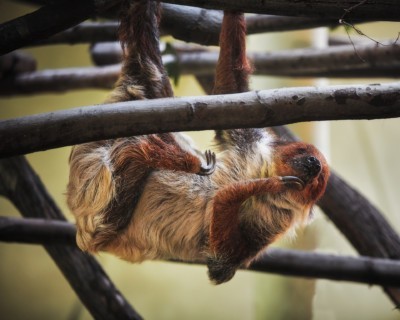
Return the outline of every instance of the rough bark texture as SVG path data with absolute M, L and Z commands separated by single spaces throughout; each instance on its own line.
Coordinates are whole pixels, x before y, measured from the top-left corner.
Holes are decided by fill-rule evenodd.
M 250 266 L 249 270 L 295 276 L 314 278 L 320 278 L 341 281 L 348 281 L 362 283 L 382 285 L 396 285 L 400 286 L 400 261 L 396 261 L 384 259 L 376 259 L 365 257 L 351 257 L 328 254 L 304 252 L 294 250 L 274 249 L 270 249 L 254 263 Z M 76 247 L 75 235 L 76 230 L 74 225 L 67 222 L 42 219 L 37 218 L 33 219 L 29 218 L 21 219 L 0 217 L 0 241 L 9 242 L 38 244 L 49 245 L 47 244 L 70 246 Z
M 251 13 L 260 13 L 277 15 L 298 16 L 320 18 L 328 18 L 339 19 L 344 18 L 353 20 L 366 19 L 373 19 L 385 21 L 399 21 L 400 17 L 400 7 L 397 0 L 367 0 L 363 1 L 359 0 L 300 0 L 268 0 L 264 1 L 254 0 L 215 0 L 211 1 L 199 0 L 165 0 L 164 2 L 212 9 L 229 10 Z
M 103 1 L 99 0 L 72 0 L 68 1 L 59 1 L 55 4 L 46 5 L 34 12 L 9 21 L 0 25 L 0 43 L 3 43 L 0 47 L 0 55 L 7 53 L 23 46 L 48 37 L 77 24 L 85 20 L 100 11 L 104 10 L 120 1 L 114 0 Z
M 116 288 L 93 257 L 84 253 L 75 247 L 54 245 L 49 244 L 44 246 L 47 251 L 53 259 L 81 300 L 95 319 L 141 319 L 140 315 L 133 309 Z M 0 160 L 0 192 L 12 201 L 24 217 L 53 219 L 58 220 L 65 221 L 64 217 L 54 202 L 45 189 L 38 177 L 23 157 L 12 158 Z
M 75 90 L 92 88 L 99 89 L 111 89 L 114 85 L 120 73 L 121 69 L 121 65 L 111 65 L 113 66 L 95 67 L 69 68 L 63 69 L 37 71 L 18 74 L 14 76 L 8 76 L 0 81 L 0 95 L 6 96 L 17 95 L 36 94 L 46 92 L 63 92 L 71 90 Z
M 0 157 L 5 157 L 91 141 L 117 137 L 176 131 L 274 126 L 304 121 L 322 120 L 391 118 L 400 116 L 400 83 L 377 85 L 338 86 L 294 88 L 267 90 L 228 95 L 197 97 L 157 99 L 142 101 L 135 101 L 86 107 L 41 114 L 0 121 Z
M 349 77 L 353 78 L 366 77 L 398 77 L 400 73 L 400 45 L 379 46 L 375 44 L 363 44 L 356 47 L 349 45 L 338 46 L 324 49 L 309 48 L 286 50 L 268 53 L 255 53 L 249 52 L 248 56 L 255 68 L 254 75 L 265 75 L 299 77 Z M 188 52 L 176 51 L 174 55 L 164 55 L 164 61 L 167 65 L 176 64 L 182 74 L 209 75 L 214 73 L 219 53 L 203 50 Z M 96 65 L 103 65 L 119 63 L 122 58 L 122 50 L 116 42 L 95 44 L 91 49 L 92 58 Z

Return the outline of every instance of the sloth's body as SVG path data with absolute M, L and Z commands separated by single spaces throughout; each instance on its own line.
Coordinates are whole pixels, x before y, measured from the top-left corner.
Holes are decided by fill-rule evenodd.
M 128 261 L 138 262 L 148 259 L 176 259 L 188 261 L 205 261 L 208 266 L 210 279 L 216 284 L 225 282 L 232 278 L 238 268 L 248 266 L 264 248 L 297 225 L 308 221 L 312 207 L 324 192 L 330 171 L 322 154 L 312 145 L 299 142 L 293 143 L 284 142 L 265 129 L 235 129 L 216 132 L 215 140 L 218 148 L 216 165 L 214 153 L 206 152 L 204 157 L 183 134 L 175 133 L 150 135 L 89 143 L 73 147 L 70 160 L 70 180 L 68 186 L 68 204 L 77 219 L 77 243 L 82 250 L 93 252 L 108 251 Z M 114 102 L 137 99 L 147 99 L 171 96 L 172 92 L 161 62 L 157 35 L 158 5 L 151 0 L 128 3 L 128 7 L 121 25 L 123 42 L 127 49 L 122 74 L 110 101 Z M 248 75 L 251 70 L 245 54 L 245 30 L 243 14 L 225 12 L 220 39 L 221 52 L 216 72 L 215 94 L 243 92 L 248 90 Z

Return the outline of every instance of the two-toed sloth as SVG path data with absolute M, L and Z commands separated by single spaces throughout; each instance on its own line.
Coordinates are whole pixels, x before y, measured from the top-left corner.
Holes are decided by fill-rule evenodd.
M 217 284 L 230 280 L 238 268 L 247 266 L 270 244 L 293 228 L 308 221 L 313 206 L 324 192 L 330 172 L 323 156 L 313 145 L 300 142 L 284 142 L 267 129 L 216 130 L 217 155 L 206 150 L 204 157 L 194 146 L 190 139 L 179 133 L 158 134 L 115 139 L 78 145 L 73 148 L 70 158 L 70 178 L 68 186 L 68 205 L 76 217 L 77 227 L 77 243 L 82 250 L 92 252 L 107 251 L 133 263 L 149 259 L 176 259 L 186 261 L 202 261 L 207 263 L 211 280 Z M 120 29 L 120 38 L 125 51 L 122 73 L 108 102 L 171 97 L 172 92 L 159 52 L 158 24 L 160 15 L 159 4 L 154 1 L 125 1 Z M 217 67 L 214 94 L 224 94 L 248 91 L 248 78 L 251 68 L 246 56 L 245 41 L 245 24 L 243 14 L 225 11 L 220 38 L 220 55 Z

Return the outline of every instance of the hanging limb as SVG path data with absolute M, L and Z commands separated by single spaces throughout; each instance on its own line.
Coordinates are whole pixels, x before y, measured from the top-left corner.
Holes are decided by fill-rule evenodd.
M 375 259 L 367 257 L 354 257 L 340 256 L 328 254 L 304 252 L 294 250 L 276 249 L 268 249 L 257 261 L 250 266 L 249 270 L 293 276 L 328 279 L 339 281 L 347 281 L 379 285 L 396 285 L 400 286 L 400 261 L 396 261 L 384 259 Z M 37 244 L 48 245 L 48 244 L 70 246 L 76 247 L 75 235 L 76 230 L 74 225 L 67 222 L 50 220 L 35 218 L 24 218 L 24 219 L 0 217 L 0 241 L 8 242 Z
M 331 169 L 331 175 L 324 195 L 318 205 L 361 255 L 383 258 L 394 259 L 400 259 L 400 237 L 375 206 L 371 204 L 368 200 L 356 190 L 349 185 Z M 396 306 L 400 306 L 400 288 L 384 287 L 384 290 Z M 286 127 L 276 127 L 275 130 L 279 135 L 283 136 L 290 141 L 298 140 Z
M 81 300 L 95 319 L 141 319 L 141 317 L 129 304 L 107 276 L 101 267 L 92 256 L 85 254 L 75 247 L 59 246 L 55 246 L 47 243 L 44 247 L 53 259 Z M 16 157 L 7 159 L 0 160 L 0 192 L 9 199 L 18 209 L 24 217 L 52 219 L 56 220 L 65 221 L 64 217 L 50 196 L 34 171 L 23 157 Z
M 391 84 L 340 86 L 289 88 L 256 91 L 237 94 L 194 97 L 170 98 L 122 102 L 70 109 L 0 121 L 0 157 L 10 156 L 92 141 L 128 136 L 178 131 L 262 127 L 273 126 L 304 121 L 328 120 L 394 118 L 400 116 L 400 82 Z
M 58 1 L 53 4 L 47 4 L 33 12 L 4 23 L 0 25 L 0 55 L 10 52 L 16 49 L 34 42 L 48 37 L 77 24 L 97 13 L 105 10 L 119 2 L 119 0 L 71 0 L 69 1 Z

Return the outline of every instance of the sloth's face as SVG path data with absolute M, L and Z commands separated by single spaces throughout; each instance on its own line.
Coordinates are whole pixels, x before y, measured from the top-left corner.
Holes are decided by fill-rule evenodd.
M 324 156 L 313 145 L 300 142 L 288 143 L 282 142 L 278 142 L 275 146 L 274 160 L 275 166 L 275 175 L 284 176 L 294 176 L 300 179 L 303 184 L 303 188 L 300 190 L 299 199 L 305 202 L 315 202 L 320 198 L 325 190 L 329 175 L 329 168 Z

